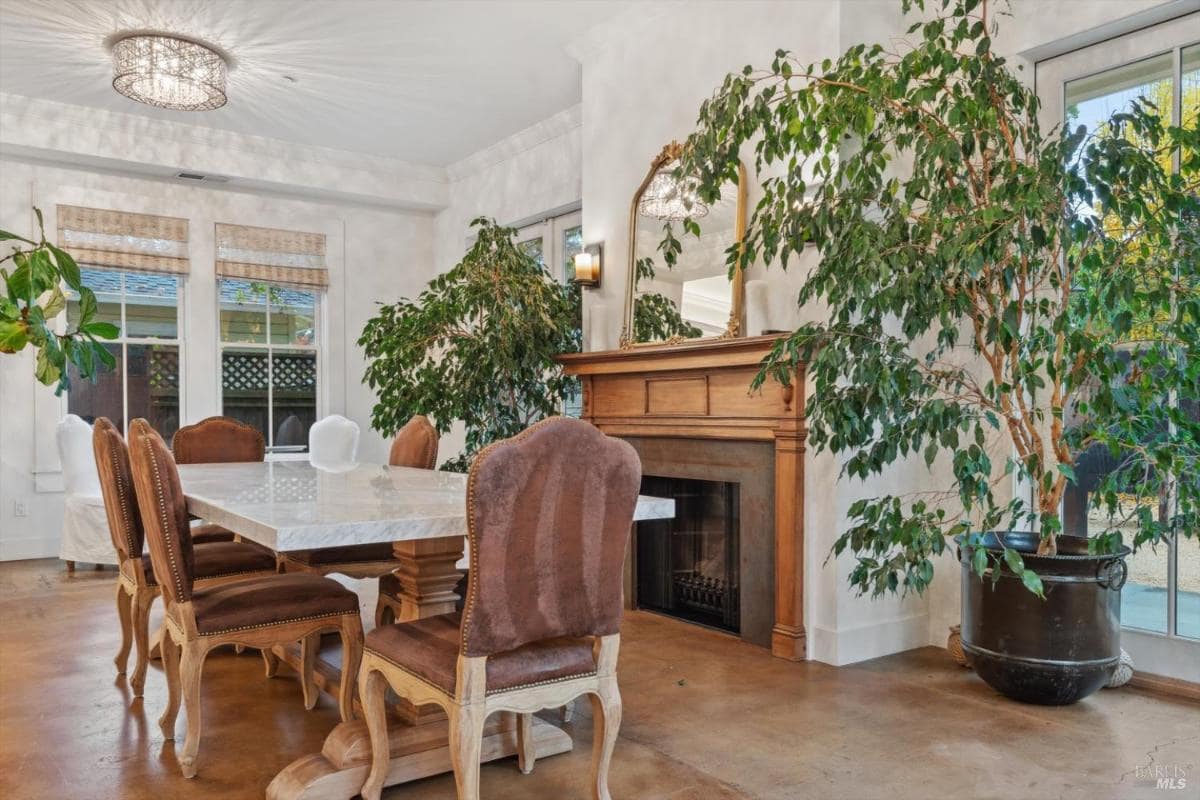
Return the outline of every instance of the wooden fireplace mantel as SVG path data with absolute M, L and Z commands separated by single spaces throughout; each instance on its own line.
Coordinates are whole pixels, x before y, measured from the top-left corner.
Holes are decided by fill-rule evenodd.
M 787 387 L 772 379 L 756 392 L 749 391 L 751 382 L 778 335 L 718 340 L 700 340 L 671 345 L 636 346 L 631 349 L 560 355 L 558 359 L 568 374 L 580 376 L 583 388 L 583 417 L 610 435 L 632 437 L 669 437 L 773 442 L 775 455 L 775 616 L 771 639 L 773 655 L 792 660 L 805 659 L 805 636 L 803 610 L 804 537 L 804 454 L 807 431 L 804 419 L 804 371 L 800 367 Z

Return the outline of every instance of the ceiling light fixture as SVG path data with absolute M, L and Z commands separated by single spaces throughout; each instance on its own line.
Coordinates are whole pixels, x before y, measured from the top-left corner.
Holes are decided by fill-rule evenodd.
M 213 110 L 227 104 L 226 89 L 227 64 L 223 56 L 209 47 L 173 36 L 157 34 L 134 34 L 116 41 L 112 49 L 114 68 L 113 88 L 119 93 L 135 101 L 161 108 L 190 111 Z

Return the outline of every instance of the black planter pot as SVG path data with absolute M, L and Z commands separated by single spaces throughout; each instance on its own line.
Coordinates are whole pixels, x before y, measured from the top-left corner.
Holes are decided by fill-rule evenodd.
M 959 557 L 962 568 L 962 647 L 972 667 L 987 684 L 1011 699 L 1046 705 L 1069 705 L 1095 692 L 1105 684 L 1120 661 L 1120 591 L 1127 577 L 1127 547 L 1115 554 L 1088 555 L 1086 537 L 1059 536 L 1057 556 L 1037 556 L 1038 536 L 1030 533 L 1010 532 L 984 535 L 983 546 L 995 554 L 1001 551 L 1000 542 L 1021 553 L 1026 566 L 1042 578 L 1045 600 L 1038 598 L 1005 566 L 993 588 L 991 571 L 982 579 L 971 571 L 972 548 L 959 537 Z

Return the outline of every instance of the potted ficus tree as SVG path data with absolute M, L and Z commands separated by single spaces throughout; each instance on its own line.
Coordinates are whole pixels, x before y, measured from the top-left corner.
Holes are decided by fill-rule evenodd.
M 849 581 L 861 592 L 923 591 L 933 578 L 933 560 L 957 538 L 962 566 L 963 647 L 982 678 L 1011 697 L 1042 703 L 1070 703 L 1100 688 L 1118 662 L 1120 593 L 1128 549 L 1196 535 L 1200 523 L 1200 241 L 1200 130 L 1171 123 L 1170 110 L 1136 101 L 1097 130 L 1042 129 L 1037 96 L 992 49 L 994 22 L 982 0 L 903 1 L 903 10 L 918 15 L 901 49 L 857 44 L 837 59 L 809 65 L 780 50 L 767 68 L 733 73 L 702 107 L 678 174 L 697 176 L 700 197 L 715 201 L 746 148 L 753 148 L 763 190 L 741 248 L 730 253 L 730 269 L 788 261 L 811 241 L 822 255 L 799 290 L 799 307 L 825 309 L 776 344 L 755 381 L 786 377 L 803 360 L 814 384 L 807 410 L 811 444 L 841 457 L 843 479 L 902 475 L 911 489 L 856 500 L 832 551 L 857 559 Z M 1097 452 L 1110 461 L 1108 473 L 1090 487 L 1091 529 L 1063 531 L 1063 496 L 1077 484 L 1080 459 Z M 951 481 L 913 485 L 908 459 L 948 469 Z
M 56 386 L 56 394 L 69 387 L 69 366 L 74 365 L 81 377 L 92 378 L 101 367 L 112 369 L 116 360 L 100 341 L 115 339 L 119 332 L 115 325 L 96 319 L 99 305 L 92 290 L 83 285 L 80 269 L 71 255 L 46 239 L 41 211 L 35 207 L 34 211 L 38 225 L 38 240 L 34 241 L 0 229 L 0 241 L 9 243 L 9 252 L 0 259 L 0 264 L 11 261 L 11 268 L 0 268 L 5 290 L 0 299 L 0 353 L 16 354 L 28 347 L 36 348 L 36 378 L 43 384 Z M 61 333 L 55 331 L 55 318 L 66 309 L 68 300 L 63 285 L 78 296 L 79 315 L 73 326 Z
M 442 467 L 465 472 L 474 454 L 488 443 L 515 435 L 538 419 L 557 413 L 563 400 L 575 390 L 574 379 L 564 375 L 553 356 L 579 350 L 581 338 L 578 286 L 557 283 L 544 267 L 515 243 L 516 231 L 480 217 L 472 222 L 477 238 L 458 265 L 431 281 L 418 297 L 383 306 L 365 327 L 359 341 L 369 362 L 364 381 L 379 394 L 372 416 L 372 426 L 384 435 L 392 435 L 415 414 L 428 415 L 443 434 L 457 420 L 466 424 L 465 451 Z

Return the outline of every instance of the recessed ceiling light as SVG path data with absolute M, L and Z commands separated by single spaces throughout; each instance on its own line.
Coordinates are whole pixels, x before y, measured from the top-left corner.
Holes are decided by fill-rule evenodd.
M 112 49 L 114 68 L 113 88 L 121 94 L 138 102 L 161 108 L 192 111 L 216 109 L 227 104 L 226 85 L 227 64 L 222 55 L 201 44 L 173 36 L 157 34 L 135 34 L 117 40 Z

